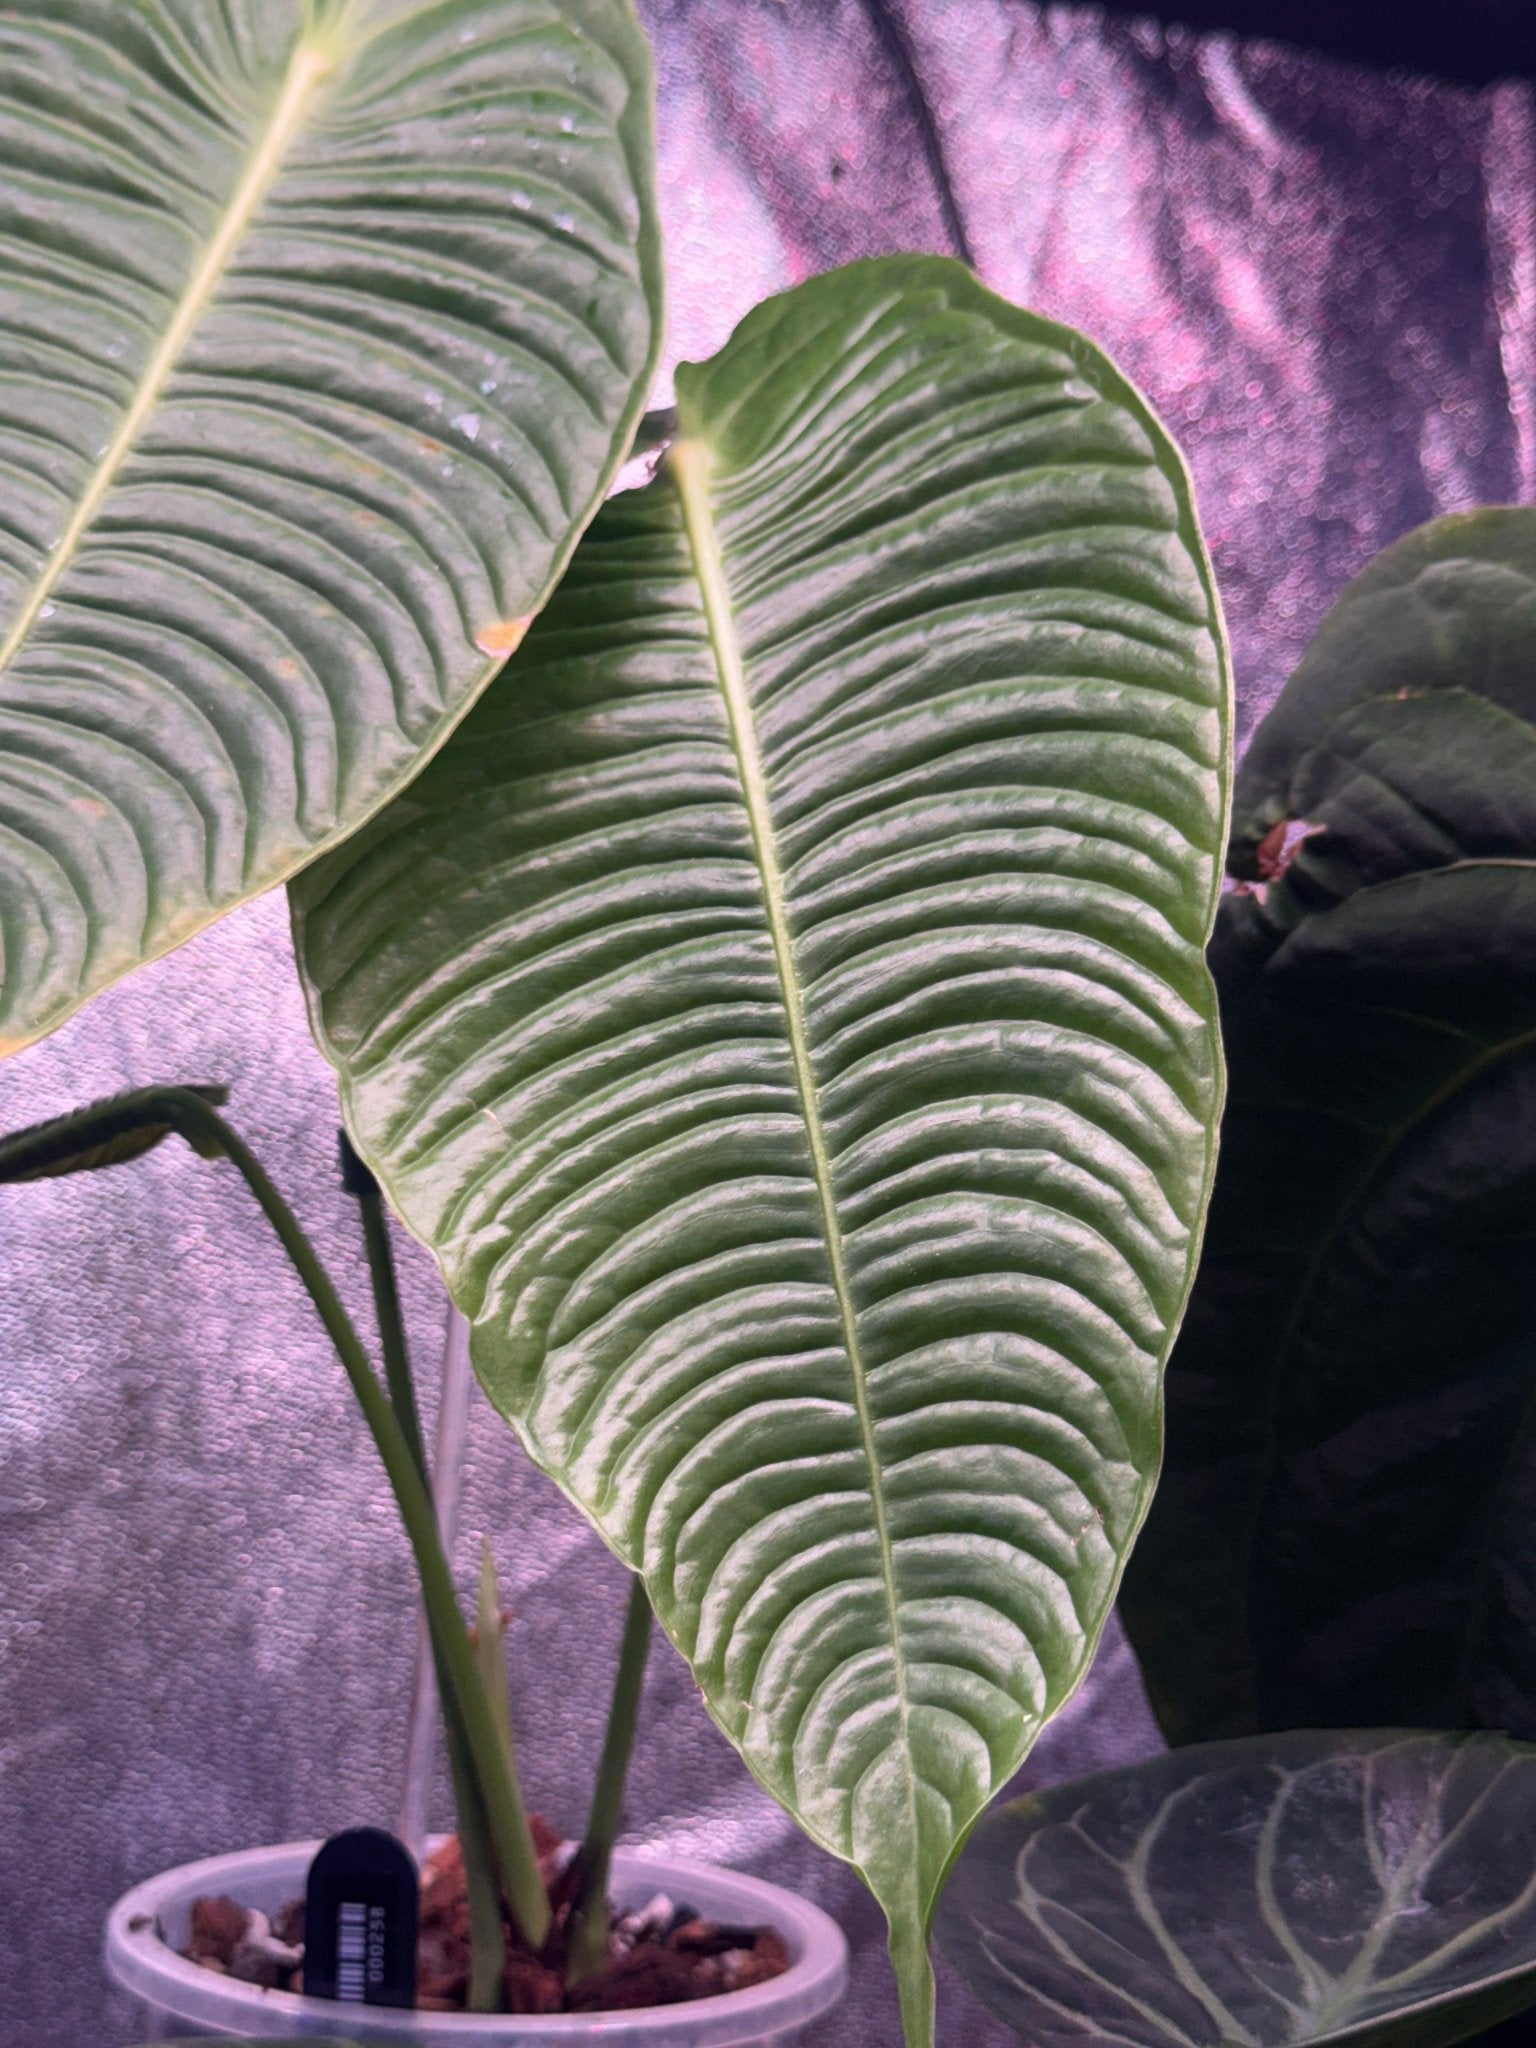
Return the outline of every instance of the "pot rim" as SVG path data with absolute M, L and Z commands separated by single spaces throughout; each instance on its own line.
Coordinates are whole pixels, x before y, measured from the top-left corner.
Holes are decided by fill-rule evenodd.
M 682 2048 L 742 2048 L 804 2024 L 831 2008 L 846 1987 L 848 1960 L 847 1939 L 829 1915 L 796 1894 L 765 1880 L 709 1864 L 618 1849 L 613 1856 L 613 1884 L 622 1895 L 670 1889 L 714 1917 L 775 1924 L 793 1959 L 787 1972 L 763 1984 L 684 2003 L 626 2011 L 547 2015 L 484 2015 L 351 2006 L 248 1985 L 212 1972 L 180 1956 L 161 1932 L 162 1917 L 189 1909 L 192 1898 L 208 1892 L 239 1892 L 254 1881 L 292 1897 L 318 1841 L 288 1843 L 201 1859 L 168 1870 L 128 1890 L 108 1911 L 103 1955 L 109 1977 L 155 2011 L 217 2031 L 234 2030 L 260 2040 L 325 2035 L 379 2042 L 442 2042 L 460 2048 L 482 2048 L 482 2044 L 604 2043 L 604 2048 Z

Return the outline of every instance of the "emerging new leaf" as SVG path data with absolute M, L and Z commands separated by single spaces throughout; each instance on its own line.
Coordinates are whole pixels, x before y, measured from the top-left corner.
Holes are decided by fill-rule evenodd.
M 1204 946 L 1221 843 L 1227 683 L 1215 600 L 1180 460 L 1140 400 L 1082 338 L 1005 305 L 950 261 L 906 257 L 853 265 L 760 307 L 712 362 L 678 373 L 679 434 L 654 485 L 607 505 L 522 655 L 421 782 L 293 891 L 314 1016 L 361 1150 L 448 1275 L 490 1395 L 647 1585 L 658 1614 L 755 1773 L 817 1839 L 859 1866 L 889 1913 L 912 2039 L 927 2038 L 927 1916 L 958 1840 L 1086 1670 L 1158 1465 L 1160 1365 L 1183 1301 L 1205 1198 L 1220 1077 Z
M 372 812 L 445 736 L 540 606 L 627 443 L 648 379 L 658 324 L 647 52 L 626 0 L 16 0 L 0 14 L 0 1049 L 28 1044 L 103 986 L 293 870 Z
M 986 1818 L 945 1890 L 935 1928 L 941 1950 L 985 2001 L 1036 2048 L 1266 2048 L 1349 2042 L 1352 2048 L 1441 2048 L 1536 2002 L 1536 1750 L 1491 1735 L 1305 1731 L 1189 1748 L 1022 1798 Z
M 97 1102 L 85 1108 L 0 1137 L 0 1184 L 19 1183 L 89 1171 L 137 1160 L 177 1131 L 204 1157 L 219 1157 L 205 1134 L 185 1130 L 177 1123 L 173 1090 L 153 1086 Z M 220 1084 L 187 1084 L 180 1092 L 197 1096 L 215 1108 L 224 1105 L 229 1091 Z

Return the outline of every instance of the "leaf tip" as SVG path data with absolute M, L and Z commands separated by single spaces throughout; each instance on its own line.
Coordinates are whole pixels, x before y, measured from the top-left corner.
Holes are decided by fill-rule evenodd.
M 897 1984 L 902 2030 L 903 2048 L 935 2048 L 935 1978 L 925 1928 L 891 1912 L 887 1908 L 890 1930 L 890 1953 Z

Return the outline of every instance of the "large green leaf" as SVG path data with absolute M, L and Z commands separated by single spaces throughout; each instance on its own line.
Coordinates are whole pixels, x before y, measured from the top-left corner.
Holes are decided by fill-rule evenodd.
M 858 1865 L 889 1912 L 913 2039 L 927 2028 L 926 1918 L 956 1842 L 1086 1669 L 1157 1468 L 1160 1364 L 1182 1304 L 1207 1186 L 1220 1069 L 1202 947 L 1213 902 L 1223 809 L 1226 684 L 1216 605 L 1180 461 L 1140 400 L 1082 338 L 1006 306 L 950 261 L 906 257 L 850 266 L 758 308 L 714 361 L 678 373 L 680 435 L 654 485 L 605 507 L 528 647 L 421 782 L 293 891 L 318 1034 L 340 1071 L 353 1133 L 406 1219 L 441 1258 L 491 1396 L 645 1582 L 715 1714 L 764 1784 L 826 1845 Z
M 1202 1269 L 1170 1373 L 1167 1461 L 1157 1501 L 1127 1578 L 1123 1608 L 1166 1731 L 1177 1741 L 1307 1725 L 1493 1726 L 1536 1737 L 1536 726 L 1536 511 L 1501 511 L 1438 521 L 1388 550 L 1346 591 L 1240 768 L 1231 867 L 1260 881 L 1224 901 L 1213 948 L 1230 1072 L 1230 1102 Z M 1284 867 L 1285 826 L 1313 828 Z
M 90 994 L 290 872 L 372 812 L 443 739 L 540 606 L 627 444 L 653 361 L 658 323 L 648 58 L 628 0 L 21 0 L 0 10 L 0 1053 L 50 1030 Z
M 1442 2048 L 1536 2002 L 1536 1750 L 1491 1735 L 1301 1732 L 1193 1747 L 1016 1800 L 982 1823 L 946 1891 L 935 1925 L 940 1948 L 990 2006 L 1037 2048 L 1280 2048 L 1280 2044 L 1351 2043 L 1353 2048 Z

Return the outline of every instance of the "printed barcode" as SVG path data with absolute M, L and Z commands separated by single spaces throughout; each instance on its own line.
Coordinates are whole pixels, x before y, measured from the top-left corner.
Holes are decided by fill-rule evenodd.
M 337 1999 L 343 2001 L 366 2002 L 367 1908 L 362 1903 L 341 1903 L 338 1912 L 337 1964 Z

